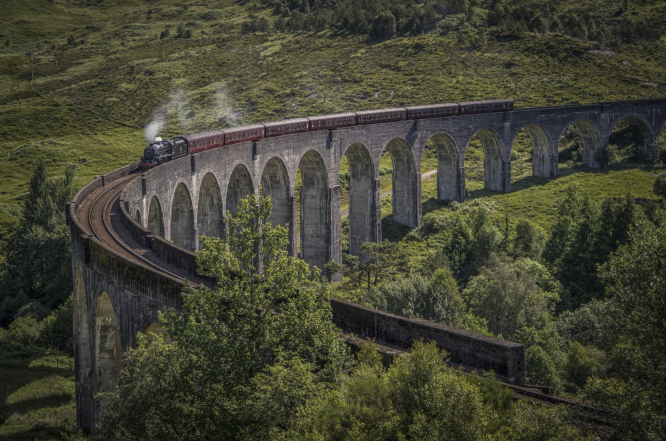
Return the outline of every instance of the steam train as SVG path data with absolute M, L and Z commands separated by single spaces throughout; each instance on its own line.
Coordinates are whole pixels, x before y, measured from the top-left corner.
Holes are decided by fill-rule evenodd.
M 140 169 L 146 170 L 176 158 L 228 145 L 284 135 L 312 131 L 329 130 L 343 127 L 399 121 L 483 113 L 504 112 L 513 110 L 513 100 L 507 99 L 440 104 L 382 109 L 292 119 L 191 134 L 164 140 L 156 138 L 154 143 L 144 149 L 144 153 L 140 163 Z

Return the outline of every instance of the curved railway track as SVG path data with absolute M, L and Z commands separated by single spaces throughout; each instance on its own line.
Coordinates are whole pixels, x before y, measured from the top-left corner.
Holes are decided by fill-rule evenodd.
M 113 213 L 113 207 L 118 201 L 120 194 L 123 190 L 126 184 L 138 175 L 131 174 L 126 177 L 117 180 L 108 185 L 101 187 L 98 194 L 94 194 L 88 199 L 92 199 L 88 207 L 84 206 L 83 207 L 87 213 L 87 221 L 86 225 L 93 236 L 105 245 L 114 251 L 137 262 L 176 279 L 185 282 L 185 277 L 170 271 L 164 268 L 165 265 L 161 265 L 145 257 L 135 249 L 129 245 L 118 235 L 114 229 L 111 221 L 111 217 Z M 198 288 L 198 284 L 188 281 L 191 287 Z

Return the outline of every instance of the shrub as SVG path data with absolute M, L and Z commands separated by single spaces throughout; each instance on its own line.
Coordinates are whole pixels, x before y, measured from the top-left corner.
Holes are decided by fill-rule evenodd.
M 377 16 L 373 22 L 372 27 L 370 33 L 370 37 L 374 39 L 381 40 L 385 40 L 393 38 L 396 34 L 396 20 L 392 13 L 388 11 L 385 11 Z
M 526 219 L 521 219 L 516 226 L 516 235 L 513 244 L 512 249 L 514 257 L 526 257 L 536 261 L 540 260 L 543 249 L 545 245 L 546 237 L 544 231 L 538 226 L 532 222 Z
M 585 386 L 588 378 L 598 374 L 601 368 L 601 362 L 603 358 L 603 353 L 594 347 L 585 347 L 576 341 L 570 344 L 564 369 L 566 379 L 574 386 L 580 388 Z
M 9 325 L 9 329 L 5 336 L 6 340 L 26 346 L 35 346 L 40 337 L 41 325 L 34 316 L 24 316 L 16 319 Z
M 666 201 L 666 173 L 662 173 L 657 176 L 654 182 L 653 187 L 653 191 L 656 195 L 660 197 Z

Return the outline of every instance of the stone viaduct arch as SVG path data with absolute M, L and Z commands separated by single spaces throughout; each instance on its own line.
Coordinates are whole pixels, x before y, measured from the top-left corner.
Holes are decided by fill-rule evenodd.
M 171 226 L 170 231 L 172 242 L 181 247 L 190 250 L 196 250 L 196 245 L 197 239 L 195 225 L 193 205 L 189 190 L 183 183 L 179 183 L 174 193 L 171 209 Z
M 437 156 L 438 163 L 437 174 L 437 199 L 442 200 L 447 200 L 462 201 L 465 193 L 464 188 L 464 168 L 460 160 L 459 150 L 454 141 L 448 134 L 440 133 L 431 137 L 429 141 L 433 143 Z
M 377 242 L 381 240 L 381 208 L 379 194 L 380 188 L 373 160 L 368 149 L 362 143 L 354 143 L 348 147 L 344 153 L 348 159 L 350 176 L 349 183 L 349 229 L 350 255 L 361 256 L 361 245 L 365 242 Z
M 421 203 L 420 198 L 413 197 L 417 194 L 420 195 L 420 173 L 417 172 L 417 166 L 413 151 L 408 143 L 403 138 L 393 138 L 386 144 L 385 148 L 391 155 L 393 166 L 393 220 L 400 224 L 415 228 L 420 224 L 420 213 Z
M 313 150 L 309 150 L 302 157 L 299 163 L 302 181 L 300 196 L 300 257 L 308 263 L 311 268 L 316 267 L 323 269 L 325 264 L 329 261 L 329 255 L 331 228 L 329 220 L 330 212 L 328 178 L 328 171 L 325 163 L 320 154 Z
M 254 193 L 254 187 L 252 178 L 247 168 L 242 164 L 238 164 L 234 168 L 229 180 L 226 195 L 226 209 L 232 216 L 236 214 L 238 205 L 242 199 Z
M 599 168 L 600 164 L 598 160 L 598 154 L 602 147 L 600 134 L 598 129 L 591 122 L 584 120 L 580 120 L 576 121 L 571 121 L 564 125 L 557 138 L 559 142 L 567 128 L 572 124 L 582 139 L 584 152 L 583 155 L 583 165 L 592 168 Z
M 102 291 L 97 300 L 97 304 L 95 309 L 94 346 L 94 355 L 93 384 L 95 393 L 106 392 L 110 391 L 117 384 L 122 365 L 122 353 L 121 341 L 118 328 L 118 323 L 110 297 L 105 291 Z
M 494 191 L 506 192 L 510 191 L 510 162 L 504 160 L 505 152 L 504 146 L 502 140 L 497 133 L 490 129 L 482 129 L 475 133 L 480 138 L 484 153 L 484 188 Z M 471 138 L 464 145 L 468 145 Z
M 222 237 L 224 230 L 224 222 L 222 198 L 220 189 L 216 177 L 211 173 L 206 173 L 200 185 L 198 201 L 197 220 L 198 234 L 202 236 L 215 237 Z
M 149 212 L 147 218 L 147 228 L 155 235 L 163 237 L 165 236 L 164 221 L 162 209 L 161 205 L 157 196 L 153 196 L 150 201 Z
M 556 176 L 558 173 L 557 167 L 558 163 L 557 154 L 557 146 L 543 127 L 537 124 L 529 124 L 522 128 L 526 132 L 532 143 L 532 175 L 535 177 L 548 178 Z M 518 132 L 510 144 L 512 146 L 518 134 Z
M 615 128 L 623 122 L 625 122 L 636 127 L 640 132 L 643 138 L 643 145 L 639 146 L 640 151 L 643 157 L 648 157 L 652 152 L 652 145 L 661 132 L 660 130 L 653 130 L 650 126 L 648 121 L 647 121 L 641 116 L 630 115 L 610 123 L 612 124 L 607 144 Z
M 292 222 L 291 201 L 291 191 L 287 169 L 283 161 L 277 157 L 273 157 L 266 163 L 261 179 L 261 196 L 270 197 L 272 208 L 270 219 L 271 225 L 285 225 Z

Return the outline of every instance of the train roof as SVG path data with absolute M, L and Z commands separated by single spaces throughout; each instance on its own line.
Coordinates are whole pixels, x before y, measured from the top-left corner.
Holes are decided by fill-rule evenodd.
M 310 119 L 304 118 L 294 118 L 292 119 L 288 119 L 264 123 L 263 125 L 267 127 L 272 127 L 279 126 L 287 124 L 308 123 Z
M 457 103 L 461 105 L 476 105 L 481 104 L 498 103 L 502 103 L 513 102 L 513 100 L 511 99 L 496 99 L 492 100 L 473 101 L 461 102 Z
M 312 116 L 308 116 L 307 119 L 312 120 L 317 120 L 328 119 L 346 117 L 355 117 L 357 113 L 349 112 L 344 112 L 342 113 L 332 114 L 322 115 Z
M 381 112 L 393 112 L 400 111 L 404 112 L 405 111 L 405 107 L 398 107 L 394 108 L 390 108 L 380 109 L 361 111 L 355 113 L 358 115 L 363 115 L 376 113 Z
M 184 138 L 188 140 L 189 141 L 194 141 L 200 139 L 207 138 L 213 136 L 219 136 L 224 134 L 224 130 L 216 130 L 212 131 L 200 132 L 186 135 L 180 136 L 180 138 Z
M 225 133 L 234 133 L 240 131 L 256 129 L 264 129 L 264 125 L 262 124 L 250 124 L 252 125 L 247 125 L 234 127 L 225 129 L 224 130 Z
M 426 105 L 414 106 L 406 107 L 407 110 L 417 110 L 434 108 L 447 107 L 455 107 L 459 105 L 459 103 L 444 103 L 440 104 L 436 104 Z

